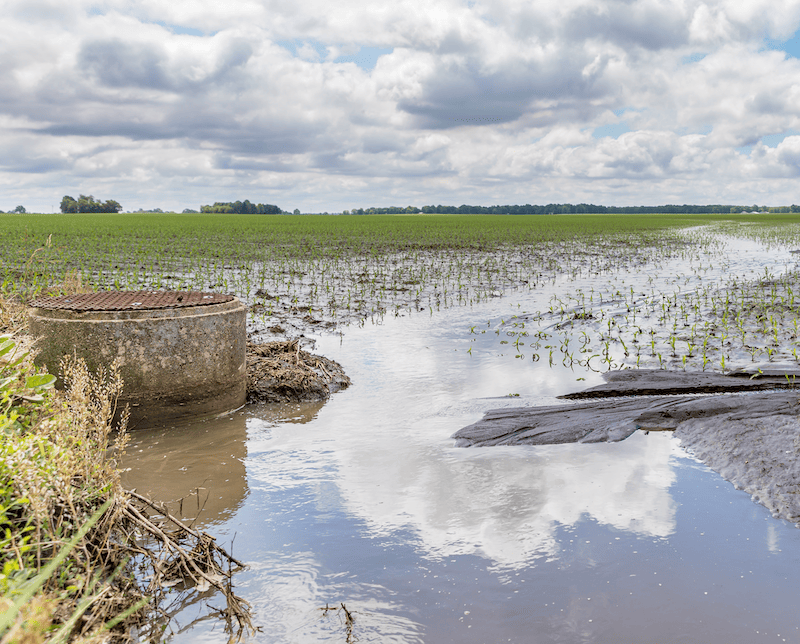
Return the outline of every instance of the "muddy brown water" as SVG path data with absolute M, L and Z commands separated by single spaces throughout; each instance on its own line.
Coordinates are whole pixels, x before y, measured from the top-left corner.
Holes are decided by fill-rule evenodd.
M 249 406 L 227 418 L 134 434 L 125 461 L 125 484 L 166 501 L 213 534 L 251 567 L 235 577 L 236 592 L 251 601 L 261 630 L 254 642 L 346 642 L 347 633 L 342 614 L 319 609 L 343 602 L 355 618 L 352 635 L 361 642 L 566 643 L 670 642 L 739 643 L 799 641 L 800 529 L 771 517 L 769 512 L 688 455 L 669 433 L 635 434 L 621 443 L 502 447 L 467 449 L 453 447 L 452 432 L 479 419 L 486 410 L 506 406 L 558 404 L 555 396 L 602 383 L 599 374 L 514 357 L 514 350 L 497 344 L 494 334 L 468 334 L 472 325 L 492 329 L 514 310 L 540 308 L 551 292 L 515 293 L 479 306 L 377 320 L 345 330 L 344 337 L 318 337 L 315 352 L 341 362 L 354 384 L 324 404 Z M 177 614 L 176 642 L 226 642 L 221 625 L 213 620 L 193 621 L 204 613 L 195 601 Z M 782 266 L 789 252 L 764 254 L 750 242 L 731 249 L 740 267 Z M 589 282 L 556 284 L 551 289 L 592 286 Z

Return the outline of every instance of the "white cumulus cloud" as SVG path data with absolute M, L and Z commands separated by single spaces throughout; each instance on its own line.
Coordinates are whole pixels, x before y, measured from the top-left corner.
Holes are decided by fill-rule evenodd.
M 131 210 L 144 205 L 180 209 L 218 200 L 245 199 L 313 211 L 395 203 L 535 203 L 588 201 L 607 204 L 714 203 L 792 204 L 797 173 L 800 124 L 800 61 L 773 46 L 794 36 L 800 26 L 800 3 L 787 1 L 613 0 L 600 4 L 583 0 L 524 2 L 517 0 L 404 0 L 394 3 L 247 0 L 162 2 L 13 0 L 6 3 L 0 50 L 0 186 L 8 207 L 23 202 L 29 210 L 47 210 L 65 194 L 90 193 L 118 200 Z

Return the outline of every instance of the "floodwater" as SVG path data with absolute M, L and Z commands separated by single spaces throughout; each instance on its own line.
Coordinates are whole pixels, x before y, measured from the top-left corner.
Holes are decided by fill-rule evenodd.
M 740 643 L 800 641 L 800 532 L 794 525 L 772 518 L 766 510 L 685 453 L 670 433 L 637 433 L 622 443 L 460 449 L 453 447 L 451 433 L 479 419 L 486 410 L 503 406 L 556 404 L 555 396 L 600 383 L 599 373 L 513 357 L 518 350 L 498 342 L 501 321 L 519 311 L 543 309 L 554 291 L 590 287 L 611 277 L 595 276 L 465 307 L 386 318 L 345 329 L 344 336 L 319 336 L 315 351 L 341 363 L 354 384 L 323 405 L 249 406 L 228 417 L 177 428 L 134 432 L 125 462 L 125 484 L 162 500 L 212 534 L 250 567 L 234 576 L 235 591 L 253 604 L 258 642 L 521 643 Z M 725 269 L 714 269 L 718 280 L 731 271 L 779 272 L 791 261 L 788 250 L 767 252 L 750 242 L 731 245 Z M 178 613 L 173 642 L 226 642 L 220 621 L 200 618 L 205 612 L 195 600 Z M 355 620 L 349 633 L 342 611 L 323 611 L 345 604 Z M 659 275 L 689 273 L 678 263 L 660 267 Z M 224 602 L 212 595 L 203 600 L 219 608 Z M 645 272 L 619 280 L 648 279 Z M 703 280 L 715 279 L 714 271 L 705 271 Z

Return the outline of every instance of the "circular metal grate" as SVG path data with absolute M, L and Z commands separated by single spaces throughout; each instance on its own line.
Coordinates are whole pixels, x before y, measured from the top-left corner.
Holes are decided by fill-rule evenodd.
M 225 294 L 190 291 L 110 291 L 52 297 L 42 297 L 34 300 L 28 305 L 36 308 L 81 311 L 112 311 L 183 308 L 222 303 L 232 301 L 235 297 Z

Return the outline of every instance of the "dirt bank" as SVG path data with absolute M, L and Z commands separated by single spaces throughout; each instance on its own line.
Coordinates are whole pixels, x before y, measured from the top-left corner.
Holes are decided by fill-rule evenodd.
M 741 393 L 740 385 L 759 381 L 735 376 L 628 370 L 607 374 L 606 384 L 568 397 L 594 398 L 589 401 L 548 406 L 491 410 L 478 422 L 463 428 L 453 435 L 457 446 L 528 445 L 580 442 L 585 443 L 622 441 L 636 431 L 674 431 L 684 448 L 736 486 L 752 495 L 753 499 L 767 507 L 777 517 L 800 523 L 800 420 L 800 391 L 775 390 Z M 654 390 L 671 392 L 696 391 L 698 387 L 712 387 L 714 391 L 735 392 L 711 396 L 683 395 L 650 395 Z M 775 374 L 774 379 L 786 383 L 786 377 Z M 774 377 L 771 373 L 765 377 L 764 384 Z M 603 399 L 597 400 L 598 391 Z
M 679 424 L 674 434 L 681 440 L 681 446 L 694 455 L 736 487 L 749 493 L 753 499 L 768 508 L 776 516 L 800 524 L 800 424 L 795 414 L 775 413 L 754 418 L 729 418 L 722 416 L 711 419 L 690 419 Z
M 348 387 L 352 383 L 341 366 L 335 361 L 303 351 L 298 340 L 262 343 L 261 344 L 247 343 L 247 402 L 264 402 L 268 403 L 291 402 L 309 402 L 326 400 L 335 392 Z
M 795 387 L 795 375 L 800 375 L 797 365 L 786 365 L 767 364 L 754 365 L 746 370 L 735 371 L 726 375 L 712 372 L 679 372 L 660 369 L 626 369 L 609 372 L 603 375 L 605 383 L 592 388 L 560 396 L 559 398 L 572 400 L 611 397 L 680 394 L 702 394 L 791 389 Z M 796 386 L 800 387 L 800 380 Z

